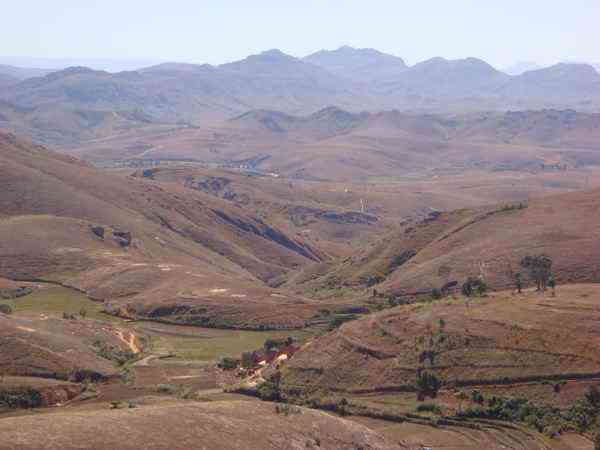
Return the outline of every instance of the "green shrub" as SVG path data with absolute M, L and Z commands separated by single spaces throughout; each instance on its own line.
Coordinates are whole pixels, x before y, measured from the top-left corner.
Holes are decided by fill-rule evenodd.
M 172 395 L 176 395 L 180 389 L 176 386 L 171 384 L 158 384 L 156 388 L 159 393 L 167 394 Z
M 12 314 L 12 309 L 10 305 L 2 304 L 0 304 L 0 313 L 8 315 Z
M 419 404 L 416 408 L 417 413 L 418 412 L 428 412 L 440 415 L 442 414 L 441 408 L 437 405 L 433 403 L 422 403 L 424 404 Z
M 355 320 L 359 317 L 354 314 L 347 314 L 343 315 L 339 314 L 334 317 L 330 320 L 328 328 L 332 330 L 339 327 L 340 326 L 344 323 L 350 321 Z
M 135 357 L 135 354 L 129 350 L 123 350 L 116 346 L 112 346 L 101 340 L 96 340 L 93 344 L 94 349 L 99 356 L 105 359 L 115 362 L 120 365 L 124 364 Z
M 476 403 L 481 404 L 485 403 L 484 402 L 484 398 L 482 394 L 479 390 L 475 390 L 471 392 L 471 400 Z
M 371 287 L 384 281 L 384 277 L 383 277 L 379 275 L 368 275 L 366 279 L 366 283 L 367 287 Z
M 484 295 L 488 288 L 487 284 L 481 279 L 473 277 L 469 277 L 462 286 L 461 290 L 463 295 L 467 297 L 471 297 L 477 295 L 481 296 Z
M 13 388 L 4 390 L 0 390 L 0 407 L 4 407 L 13 409 L 20 408 L 31 408 L 40 407 L 42 404 L 42 398 L 39 392 L 35 389 L 24 387 Z
M 417 374 L 416 386 L 419 400 L 421 400 L 427 397 L 435 398 L 441 386 L 441 381 L 437 378 L 435 374 L 426 371 L 422 371 Z
M 299 408 L 295 406 L 287 404 L 276 404 L 275 408 L 275 412 L 278 414 L 282 414 L 286 416 L 288 416 L 292 414 L 301 414 L 303 411 Z
M 236 359 L 228 357 L 224 357 L 218 362 L 218 367 L 223 369 L 226 370 L 232 370 L 237 368 L 240 362 Z
M 242 352 L 241 365 L 242 367 L 247 369 L 252 368 L 252 367 L 254 363 L 253 353 L 251 352 L 244 352 L 243 354 Z
M 279 372 L 278 371 L 262 383 L 257 386 L 257 396 L 261 399 L 267 401 L 279 401 L 281 396 L 280 395 L 280 389 L 279 385 L 281 376 Z

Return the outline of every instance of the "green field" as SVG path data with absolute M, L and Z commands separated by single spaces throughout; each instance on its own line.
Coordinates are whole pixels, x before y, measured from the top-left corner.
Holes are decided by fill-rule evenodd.
M 178 325 L 162 324 L 144 321 L 127 323 L 129 326 L 150 337 L 151 352 L 174 355 L 174 360 L 185 361 L 214 361 L 226 356 L 231 357 L 239 357 L 242 352 L 255 350 L 263 346 L 266 339 L 279 339 L 291 336 L 297 340 L 302 340 L 310 334 L 305 331 L 251 331 L 227 330 Z M 65 313 L 79 315 L 82 310 L 86 310 L 86 318 L 109 322 L 125 322 L 119 318 L 102 312 L 102 303 L 90 300 L 86 295 L 76 290 L 58 286 L 46 286 L 35 290 L 32 294 L 16 299 L 0 301 L 0 304 L 8 304 L 12 309 L 14 315 L 37 315 L 41 314 L 60 317 Z
M 305 339 L 308 333 L 300 331 L 253 331 L 225 330 L 173 325 L 155 325 L 147 323 L 143 325 L 138 323 L 137 328 L 141 331 L 151 336 L 152 351 L 159 353 L 172 353 L 176 360 L 187 361 L 211 361 L 218 360 L 223 357 L 239 357 L 243 352 L 255 350 L 263 346 L 265 340 L 286 338 L 290 336 L 297 340 Z
M 48 286 L 43 288 L 34 290 L 31 294 L 16 299 L 6 300 L 1 300 L 0 304 L 6 304 L 11 307 L 14 315 L 27 314 L 40 314 L 53 315 L 62 317 L 63 312 L 74 314 L 78 314 L 85 309 L 87 318 L 105 321 L 122 321 L 120 319 L 102 312 L 102 303 L 90 300 L 86 295 L 76 290 L 58 286 Z

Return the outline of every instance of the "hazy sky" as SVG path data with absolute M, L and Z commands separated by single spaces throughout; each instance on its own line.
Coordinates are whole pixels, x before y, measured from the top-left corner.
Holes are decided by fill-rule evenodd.
M 291 55 L 302 56 L 323 48 L 333 49 L 345 44 L 357 47 L 371 47 L 403 57 L 411 64 L 435 56 L 454 58 L 470 56 L 481 57 L 499 68 L 523 60 L 548 64 L 567 59 L 600 62 L 600 0 L 319 0 L 75 0 L 3 0 L 0 31 L 0 56 L 31 56 L 47 58 L 99 58 L 149 60 L 174 60 L 216 64 L 242 58 L 250 54 L 276 47 Z

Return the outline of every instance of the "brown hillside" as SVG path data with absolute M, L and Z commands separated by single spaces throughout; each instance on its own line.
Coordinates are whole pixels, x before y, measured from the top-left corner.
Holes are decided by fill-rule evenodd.
M 177 311 L 178 320 L 213 323 L 215 317 L 230 314 L 237 318 L 230 325 L 238 325 L 241 317 L 250 324 L 253 320 L 250 312 L 258 304 L 283 303 L 281 308 L 258 319 L 288 326 L 299 326 L 314 306 L 307 306 L 298 298 L 284 301 L 263 283 L 291 269 L 320 259 L 320 254 L 297 236 L 293 238 L 229 203 L 212 195 L 172 185 L 165 186 L 133 177 L 116 177 L 97 171 L 74 159 L 58 155 L 17 140 L 12 135 L 2 135 L 0 156 L 1 216 L 0 276 L 15 279 L 49 279 L 78 287 L 96 299 L 110 301 L 112 311 L 127 309 L 127 314 L 168 317 Z M 297 308 L 305 311 L 298 316 L 290 311 Z M 102 227 L 104 235 L 95 233 L 94 227 Z M 186 306 L 177 310 L 178 301 Z
M 514 275 L 522 271 L 527 282 L 527 271 L 519 266 L 525 256 L 545 254 L 553 259 L 553 271 L 558 283 L 591 282 L 600 281 L 600 230 L 596 212 L 600 206 L 600 190 L 545 197 L 531 201 L 521 209 L 517 203 L 473 210 L 459 210 L 448 213 L 433 213 L 422 221 L 406 224 L 403 229 L 388 236 L 375 246 L 339 263 L 331 265 L 320 281 L 335 280 L 340 284 L 364 286 L 370 277 L 379 277 L 380 283 L 373 287 L 397 294 L 417 292 L 440 288 L 451 281 L 461 283 L 469 276 L 482 277 L 493 289 L 508 288 L 514 284 Z
M 300 117 L 269 111 L 253 111 L 219 125 L 191 129 L 134 131 L 103 140 L 89 141 L 70 152 L 87 160 L 98 162 L 121 160 L 187 160 L 277 173 L 287 177 L 317 180 L 375 182 L 385 179 L 403 180 L 416 177 L 431 177 L 474 170 L 485 170 L 497 176 L 506 171 L 533 172 L 558 172 L 600 165 L 598 153 L 599 115 L 553 110 L 442 116 L 409 114 L 394 111 L 354 114 L 335 108 L 327 108 L 314 114 Z
M 49 317 L 35 318 L 12 317 L 0 314 L 0 367 L 3 375 L 38 377 L 81 381 L 85 378 L 98 379 L 105 379 L 117 377 L 119 373 L 114 362 L 102 356 L 101 351 L 108 348 L 112 352 L 127 352 L 131 351 L 127 341 L 130 335 L 129 331 L 117 328 L 111 325 L 90 320 L 68 320 Z
M 327 449 L 356 448 L 373 450 L 398 449 L 402 448 L 364 426 L 322 412 L 294 407 L 291 415 L 276 413 L 274 403 L 245 402 L 175 403 L 158 406 L 146 406 L 128 410 L 76 412 L 2 419 L 0 423 L 0 449 L 5 450 L 27 449 L 64 450 L 86 447 L 101 450 L 123 449 L 186 450 L 194 448 L 215 449 L 219 448 L 236 449 L 288 449 L 315 447 Z
M 600 374 L 600 354 L 597 349 L 600 335 L 596 324 L 600 318 L 598 303 L 599 289 L 597 285 L 573 285 L 560 287 L 557 297 L 545 296 L 532 291 L 516 296 L 506 292 L 469 302 L 462 300 L 400 306 L 349 323 L 309 344 L 290 361 L 284 376 L 287 389 L 299 388 L 312 390 L 321 388 L 352 391 L 410 390 L 414 388 L 417 369 L 423 367 L 435 373 L 447 386 L 510 383 L 556 378 L 573 379 L 580 377 L 597 378 Z M 433 360 L 420 362 L 419 355 L 427 351 L 433 351 Z M 432 336 L 436 344 L 428 344 Z M 444 320 L 444 326 L 440 327 L 440 319 Z

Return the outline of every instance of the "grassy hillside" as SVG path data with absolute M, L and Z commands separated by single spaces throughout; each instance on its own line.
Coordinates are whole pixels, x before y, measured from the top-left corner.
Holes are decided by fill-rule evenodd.
M 360 288 L 368 285 L 380 291 L 396 295 L 417 292 L 429 292 L 435 288 L 440 289 L 448 283 L 461 284 L 469 277 L 481 277 L 493 289 L 514 287 L 516 274 L 521 271 L 525 284 L 532 283 L 529 270 L 520 265 L 525 256 L 547 255 L 553 259 L 552 271 L 558 283 L 595 282 L 600 281 L 600 262 L 598 255 L 599 230 L 595 215 L 599 197 L 598 190 L 544 197 L 526 202 L 519 202 L 472 210 L 464 209 L 446 213 L 432 213 L 423 220 L 405 223 L 401 230 L 388 235 L 377 244 L 347 259 L 329 264 L 316 278 L 309 276 L 310 268 L 305 271 L 307 275 L 294 277 L 292 281 L 300 285 L 315 286 L 352 286 Z
M 436 375 L 443 384 L 442 389 L 447 389 L 483 385 L 508 385 L 526 382 L 549 380 L 597 379 L 600 375 L 600 355 L 591 343 L 599 338 L 596 324 L 600 313 L 597 302 L 600 291 L 597 285 L 559 286 L 557 297 L 528 291 L 521 295 L 502 292 L 478 299 L 452 298 L 436 302 L 399 306 L 344 325 L 338 329 L 308 344 L 290 363 L 284 371 L 285 388 L 290 392 L 297 389 L 313 392 L 322 389 L 354 393 L 397 391 L 414 392 L 418 371 L 423 370 Z

